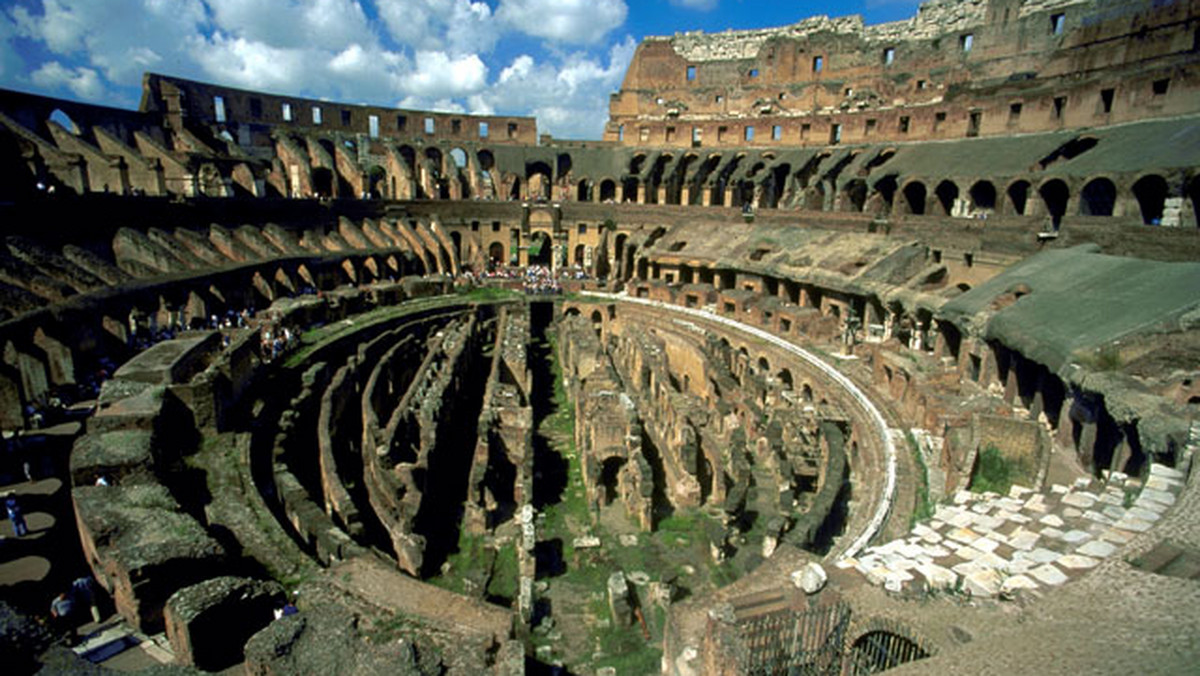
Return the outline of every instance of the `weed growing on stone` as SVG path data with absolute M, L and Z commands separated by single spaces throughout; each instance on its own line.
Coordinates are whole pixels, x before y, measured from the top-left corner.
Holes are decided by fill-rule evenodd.
M 918 470 L 918 483 L 916 493 L 916 503 L 910 519 L 909 527 L 928 520 L 933 516 L 935 510 L 930 497 L 929 488 L 928 469 L 917 441 L 910 431 L 906 431 L 905 435 L 913 454 L 914 460 Z
M 1014 483 L 1026 484 L 1031 483 L 1031 473 L 1021 460 L 1007 459 L 995 445 L 989 445 L 979 453 L 975 471 L 971 479 L 970 490 L 977 493 L 992 492 L 1002 495 L 1007 494 Z

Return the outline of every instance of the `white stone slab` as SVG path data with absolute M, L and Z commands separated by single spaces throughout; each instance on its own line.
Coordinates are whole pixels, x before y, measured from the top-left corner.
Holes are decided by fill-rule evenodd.
M 1064 507 L 1062 511 L 1062 516 L 1069 518 L 1080 518 L 1083 512 L 1079 509 L 1072 507 Z
M 1068 554 L 1059 558 L 1055 563 L 1065 568 L 1072 569 L 1086 569 L 1095 567 L 1099 562 L 1097 559 L 1077 554 Z
M 1078 530 L 1072 530 L 1063 534 L 1061 538 L 1065 542 L 1073 544 L 1079 544 L 1092 539 L 1092 535 L 1086 531 Z
M 1008 495 L 1013 499 L 1022 500 L 1026 496 L 1034 492 L 1033 489 L 1017 484 L 1013 484 L 1010 488 Z
M 1132 518 L 1139 519 L 1145 521 L 1152 522 L 1157 521 L 1161 518 L 1160 514 L 1152 510 L 1136 505 L 1127 511 L 1126 510 L 1126 515 Z
M 1053 539 L 1061 539 L 1065 532 L 1057 528 L 1047 527 L 1042 530 L 1041 533 L 1042 536 Z
M 1147 487 L 1142 489 L 1137 502 L 1141 502 L 1145 500 L 1156 502 L 1169 506 L 1174 504 L 1176 500 L 1175 495 L 1169 492 L 1158 490 Z
M 1052 564 L 1046 564 L 1030 570 L 1029 574 L 1038 581 L 1044 584 L 1055 586 L 1065 583 L 1068 579 L 1066 575 Z
M 1104 530 L 1099 536 L 1106 541 L 1118 544 L 1124 544 L 1129 542 L 1135 534 L 1113 527 Z
M 1004 519 L 998 516 L 988 515 L 980 515 L 976 517 L 975 522 L 972 527 L 977 531 L 993 531 L 1007 523 Z
M 955 556 L 968 561 L 973 561 L 984 554 L 980 551 L 969 546 L 963 546 L 953 552 Z
M 987 514 L 992 508 L 991 502 L 986 501 L 983 501 L 972 504 L 970 507 L 970 511 L 980 515 Z
M 963 583 L 963 590 L 976 597 L 993 597 L 998 594 L 1003 581 L 1000 575 L 995 570 L 981 570 L 966 576 Z
M 1038 547 L 1026 553 L 1023 558 L 1027 558 L 1038 563 L 1049 563 L 1057 560 L 1062 555 L 1057 552 L 1042 547 Z
M 1034 590 L 1038 588 L 1038 584 L 1025 575 L 1018 574 L 1007 578 L 1002 582 L 1000 590 L 1002 594 L 1011 594 L 1025 590 Z
M 973 501 L 976 497 L 974 494 L 966 490 L 958 490 L 953 497 L 953 502 L 957 505 L 962 505 Z
M 998 547 L 1000 543 L 988 537 L 980 537 L 970 544 L 972 547 L 984 553 L 991 553 Z
M 1053 514 L 1048 514 L 1042 517 L 1037 521 L 1041 524 L 1055 528 L 1060 528 L 1065 525 L 1064 521 L 1057 515 Z
M 952 571 L 960 576 L 964 577 L 984 569 L 973 561 L 967 561 L 962 563 L 957 564 L 951 568 Z
M 1087 477 L 1080 477 L 1075 479 L 1073 483 L 1073 487 L 1077 489 L 1085 489 L 1090 486 L 1092 480 Z
M 943 536 L 935 531 L 932 531 L 920 537 L 923 542 L 930 544 L 937 544 L 943 541 Z
M 918 567 L 916 570 L 925 580 L 928 587 L 934 589 L 942 589 L 955 587 L 958 579 L 958 575 L 952 571 L 944 567 L 934 564 L 925 564 Z
M 1038 564 L 1030 559 L 1015 559 L 1010 561 L 1004 570 L 1007 574 L 1014 575 L 1023 574 L 1040 564 Z
M 1087 543 L 1077 549 L 1076 553 L 1091 557 L 1102 558 L 1106 558 L 1118 549 L 1111 542 L 1107 542 L 1102 539 L 1098 539 Z
M 968 511 L 966 511 L 955 515 L 949 519 L 947 523 L 952 526 L 958 528 L 965 528 L 971 526 L 974 521 L 975 521 L 976 515 Z
M 1107 505 L 1103 508 L 1102 513 L 1114 520 L 1120 519 L 1126 514 L 1126 510 L 1121 505 Z
M 946 534 L 946 537 L 957 542 L 968 545 L 977 540 L 980 536 L 969 528 L 958 528 Z
M 945 547 L 938 545 L 927 545 L 923 547 L 924 551 L 924 556 L 931 558 L 942 558 L 950 555 L 951 551 Z
M 1113 524 L 1113 527 L 1123 530 L 1138 532 L 1144 532 L 1150 529 L 1154 525 L 1150 522 L 1127 515 Z
M 1145 487 L 1150 489 L 1159 491 L 1177 493 L 1182 486 L 1180 482 L 1174 480 L 1151 476 L 1145 483 Z
M 1064 504 L 1082 509 L 1089 509 L 1098 499 L 1096 495 L 1086 492 L 1079 492 L 1074 492 L 1064 495 L 1061 501 Z
M 1115 520 L 1100 512 L 1093 510 L 1088 510 L 1083 513 L 1083 518 L 1100 524 L 1111 525 Z
M 1001 557 L 994 553 L 985 553 L 974 561 L 979 567 L 995 570 L 1006 570 L 1011 562 Z
M 1008 537 L 1007 542 L 1010 546 L 1017 550 L 1028 551 L 1032 550 L 1041 537 L 1035 532 L 1019 529 Z
M 1023 504 L 1023 510 L 1038 513 L 1045 513 L 1047 509 L 1043 495 L 1039 493 L 1035 493 Z
M 1182 481 L 1187 477 L 1179 470 L 1157 463 L 1152 463 L 1149 472 L 1150 476 L 1155 477 L 1160 477 Z
M 1100 495 L 1098 502 L 1117 507 L 1122 507 L 1124 503 L 1123 493 L 1119 491 L 1114 492 L 1107 491 Z
M 1068 487 L 1060 484 L 1053 484 L 1050 489 L 1052 494 L 1058 494 L 1062 495 L 1067 493 L 1071 490 Z

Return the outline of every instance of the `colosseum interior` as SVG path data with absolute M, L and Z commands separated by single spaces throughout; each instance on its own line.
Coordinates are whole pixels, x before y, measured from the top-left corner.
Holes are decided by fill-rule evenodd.
M 859 17 L 816 17 L 774 29 L 644 38 L 611 105 L 604 139 L 584 142 L 538 136 L 536 119 L 378 108 L 241 90 L 148 72 L 137 111 L 1 91 L 0 418 L 7 446 L 0 479 L 25 505 L 29 537 L 2 522 L 3 660 L 20 672 L 138 667 L 254 674 L 595 674 L 1192 673 L 1200 659 L 1200 494 L 1191 472 L 1200 434 L 1200 4 L 1185 0 L 932 0 L 908 21 L 866 26 Z M 65 643 L 36 621 L 60 589 L 93 575 L 97 618 Z

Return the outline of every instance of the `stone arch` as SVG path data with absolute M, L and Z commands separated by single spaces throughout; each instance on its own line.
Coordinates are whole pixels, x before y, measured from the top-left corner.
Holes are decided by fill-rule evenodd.
M 637 201 L 639 186 L 639 179 L 635 176 L 628 176 L 623 179 L 622 186 L 622 202 L 631 203 Z
M 944 214 L 948 216 L 952 215 L 955 203 L 959 196 L 960 192 L 958 186 L 952 181 L 948 179 L 940 182 L 935 189 L 935 194 L 940 211 Z
M 367 181 L 367 192 L 370 197 L 377 199 L 391 197 L 389 193 L 389 183 L 387 179 L 388 175 L 385 169 L 378 165 L 373 165 L 368 168 L 366 173 Z
M 600 182 L 599 191 L 599 201 L 606 202 L 615 201 L 616 197 L 616 182 L 610 178 L 605 178 Z
M 794 386 L 794 379 L 791 371 L 787 368 L 783 368 L 777 375 L 777 379 L 780 383 L 782 388 L 787 391 L 791 391 Z
M 876 181 L 873 186 L 874 193 L 879 196 L 881 209 L 884 214 L 890 213 L 894 209 L 895 197 L 898 187 L 895 174 L 888 174 Z
M 488 252 L 489 263 L 493 265 L 503 265 L 505 261 L 505 248 L 502 243 L 497 241 L 489 245 Z
M 930 656 L 932 652 L 926 641 L 919 638 L 899 623 L 891 620 L 873 618 L 858 625 L 848 638 L 846 655 L 847 673 L 858 675 L 875 673 Z
M 1031 185 L 1029 181 L 1023 180 L 1017 180 L 1010 184 L 1006 190 L 1006 194 L 1008 198 L 1011 211 L 1014 215 L 1026 215 L 1027 211 L 1027 206 Z
M 987 180 L 980 180 L 973 184 L 969 190 L 971 205 L 974 210 L 980 210 L 991 211 L 996 208 L 997 198 L 996 188 L 992 182 Z
M 551 263 L 553 244 L 550 235 L 543 231 L 535 231 L 532 235 L 528 261 L 529 265 L 541 265 L 549 268 Z M 533 249 L 536 244 L 537 248 Z
M 1062 218 L 1065 214 L 1069 198 L 1069 190 L 1065 182 L 1060 179 L 1051 179 L 1042 184 L 1038 191 L 1042 199 L 1042 203 L 1046 212 L 1050 217 L 1056 230 L 1061 224 Z
M 842 189 L 843 195 L 842 205 L 842 211 L 863 212 L 867 197 L 867 185 L 865 179 L 857 178 L 846 183 Z
M 765 355 L 760 355 L 757 361 L 757 365 L 761 372 L 767 375 L 771 374 L 770 373 L 770 365 L 769 361 Z
M 584 266 L 585 256 L 585 251 L 586 249 L 584 244 L 579 244 L 574 248 L 573 263 L 574 265 L 582 268 Z
M 78 124 L 66 113 L 60 109 L 55 108 L 48 117 L 48 121 L 54 122 L 70 133 L 77 136 L 81 135 L 82 131 Z
M 1089 216 L 1113 216 L 1116 203 L 1116 186 L 1109 178 L 1100 177 L 1092 180 L 1083 186 L 1080 194 L 1079 211 L 1080 215 Z
M 925 185 L 919 181 L 911 181 L 904 185 L 902 193 L 904 200 L 904 213 L 916 215 L 921 215 L 925 214 L 925 207 L 927 192 Z
M 1160 225 L 1168 192 L 1168 184 L 1162 176 L 1151 174 L 1142 177 L 1132 185 L 1131 190 L 1138 203 L 1143 223 L 1150 225 Z
M 577 183 L 576 196 L 576 200 L 580 202 L 591 202 L 591 193 L 592 183 L 587 179 L 582 179 Z

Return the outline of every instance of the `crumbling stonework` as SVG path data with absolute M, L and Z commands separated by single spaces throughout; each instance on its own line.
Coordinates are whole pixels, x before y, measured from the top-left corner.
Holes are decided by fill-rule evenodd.
M 168 599 L 164 609 L 166 632 L 178 663 L 209 670 L 218 670 L 243 661 L 242 647 L 250 637 L 272 622 L 273 612 L 283 606 L 285 599 L 284 589 L 278 583 L 231 577 L 216 577 L 178 590 Z

